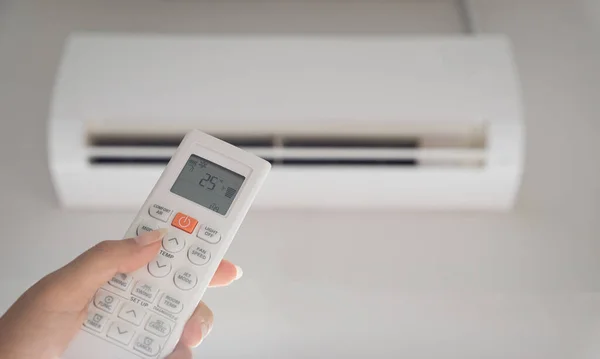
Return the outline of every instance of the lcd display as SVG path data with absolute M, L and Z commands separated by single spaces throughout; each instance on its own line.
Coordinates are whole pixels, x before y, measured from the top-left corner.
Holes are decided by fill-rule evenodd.
M 172 192 L 187 199 L 222 215 L 226 214 L 231 206 L 245 179 L 245 177 L 239 174 L 196 155 L 191 155 L 186 164 L 182 170 L 171 188 Z

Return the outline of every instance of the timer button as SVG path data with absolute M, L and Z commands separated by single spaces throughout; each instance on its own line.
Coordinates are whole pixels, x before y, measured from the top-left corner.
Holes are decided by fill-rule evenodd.
M 93 311 L 89 311 L 88 316 L 85 322 L 84 323 L 85 326 L 93 330 L 101 333 L 104 327 L 107 322 L 108 318 L 106 315 L 100 312 Z
M 197 220 L 187 215 L 180 212 L 175 215 L 175 216 L 171 224 L 175 227 L 180 229 L 188 233 L 192 233 L 198 222 Z

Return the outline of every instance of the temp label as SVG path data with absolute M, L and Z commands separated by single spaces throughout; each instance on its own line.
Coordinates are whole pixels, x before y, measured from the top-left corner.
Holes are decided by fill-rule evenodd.
M 165 257 L 170 259 L 174 258 L 174 255 L 165 251 L 161 249 L 160 252 L 161 255 Z

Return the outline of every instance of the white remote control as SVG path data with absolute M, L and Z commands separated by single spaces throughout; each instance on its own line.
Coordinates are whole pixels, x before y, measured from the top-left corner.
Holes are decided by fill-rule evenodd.
M 186 322 L 200 301 L 211 279 L 271 168 L 267 161 L 195 129 L 186 135 L 144 204 L 126 233 L 126 238 L 159 228 L 169 228 L 169 233 L 163 238 L 161 251 L 148 265 L 134 272 L 118 274 L 98 291 L 90 304 L 88 317 L 77 335 L 63 355 L 62 359 L 113 359 L 164 358 L 173 351 L 181 335 Z

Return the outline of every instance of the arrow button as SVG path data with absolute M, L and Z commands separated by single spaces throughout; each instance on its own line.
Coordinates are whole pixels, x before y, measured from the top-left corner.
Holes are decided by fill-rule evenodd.
M 160 278 L 167 276 L 171 270 L 171 262 L 167 259 L 159 255 L 156 259 L 148 264 L 148 270 L 151 275 L 155 277 Z
M 107 333 L 107 337 L 121 343 L 126 345 L 130 343 L 133 337 L 134 333 L 133 327 L 128 324 L 120 322 L 114 322 L 111 326 Z
M 162 242 L 163 246 L 163 248 L 167 251 L 171 253 L 176 253 L 182 251 L 185 246 L 185 241 L 183 237 L 179 237 L 176 235 L 170 233 L 169 235 L 165 236 L 165 237 Z
M 123 305 L 123 307 L 119 313 L 118 317 L 124 320 L 137 326 L 141 324 L 146 314 L 146 312 L 140 307 L 132 303 L 128 302 Z

